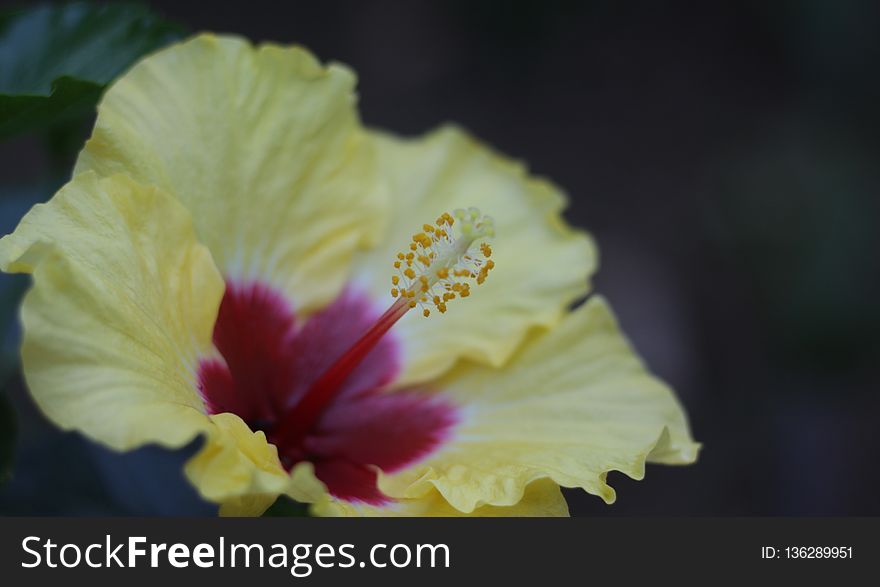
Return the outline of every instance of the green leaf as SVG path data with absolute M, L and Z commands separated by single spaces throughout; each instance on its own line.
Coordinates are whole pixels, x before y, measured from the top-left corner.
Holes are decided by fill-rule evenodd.
M 84 115 L 92 110 L 105 86 L 123 72 L 140 57 L 182 37 L 183 30 L 177 25 L 160 18 L 144 6 L 126 3 L 95 5 L 87 3 L 41 5 L 33 8 L 9 11 L 0 15 L 0 138 L 43 127 L 58 121 Z

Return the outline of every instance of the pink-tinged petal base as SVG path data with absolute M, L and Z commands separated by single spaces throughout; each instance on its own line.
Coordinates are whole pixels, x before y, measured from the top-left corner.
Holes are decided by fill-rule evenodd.
M 200 389 L 211 413 L 233 412 L 254 428 L 265 431 L 270 441 L 276 443 L 283 464 L 289 469 L 302 460 L 313 462 L 316 474 L 334 496 L 351 501 L 380 505 L 389 500 L 377 489 L 377 470 L 392 472 L 412 464 L 437 449 L 449 435 L 458 417 L 454 406 L 435 395 L 413 390 L 389 393 L 382 391 L 399 373 L 398 348 L 392 332 L 386 334 L 345 379 L 311 428 L 296 434 L 282 434 L 280 422 L 286 421 L 309 389 L 381 316 L 365 296 L 348 290 L 325 309 L 309 318 L 303 325 L 299 325 L 294 312 L 282 295 L 265 285 L 228 283 L 214 330 L 214 343 L 222 358 L 202 360 L 199 370 Z

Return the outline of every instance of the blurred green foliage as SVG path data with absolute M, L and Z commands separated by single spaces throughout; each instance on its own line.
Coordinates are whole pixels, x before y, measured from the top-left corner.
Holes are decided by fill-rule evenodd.
M 14 442 L 16 430 L 12 408 L 3 394 L 0 394 L 0 487 L 11 477 Z
M 264 512 L 263 517 L 309 517 L 307 505 L 297 502 L 285 496 L 281 496 Z
M 182 36 L 183 30 L 177 25 L 160 18 L 141 5 L 125 3 L 98 5 L 85 3 L 42 5 L 32 8 L 13 10 L 0 15 L 0 139 L 41 128 L 91 112 L 105 86 L 145 53 L 155 50 Z
M 19 362 L 20 330 L 18 324 L 19 307 L 23 296 L 30 282 L 29 276 L 0 274 L 0 384 L 4 389 L 17 378 L 20 368 Z M 46 181 L 41 185 L 35 185 L 28 187 L 0 185 L 0 234 L 5 234 L 13 230 L 18 219 L 22 217 L 33 204 L 43 199 L 43 194 L 51 193 L 52 189 Z M 11 477 L 16 433 L 15 411 L 4 390 L 0 390 L 0 487 Z

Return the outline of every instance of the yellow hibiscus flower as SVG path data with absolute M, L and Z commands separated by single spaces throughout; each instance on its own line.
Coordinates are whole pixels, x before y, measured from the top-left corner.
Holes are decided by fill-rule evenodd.
M 33 274 L 33 285 L 22 305 L 24 373 L 34 400 L 51 420 L 121 452 L 151 443 L 178 448 L 203 435 L 205 444 L 186 466 L 186 475 L 203 496 L 229 515 L 259 514 L 281 494 L 310 504 L 321 515 L 566 515 L 567 507 L 559 487 L 579 487 L 611 503 L 616 497 L 605 476 L 613 469 L 640 480 L 647 462 L 691 464 L 698 450 L 673 392 L 648 373 L 618 329 L 606 302 L 596 296 L 570 311 L 586 294 L 597 256 L 589 236 L 566 225 L 560 215 L 566 199 L 559 189 L 450 126 L 413 141 L 363 129 L 355 112 L 355 75 L 342 65 L 323 66 L 304 48 L 249 44 L 238 38 L 202 35 L 146 58 L 111 86 L 100 104 L 94 133 L 79 157 L 72 179 L 48 203 L 33 207 L 13 233 L 0 240 L 0 268 Z

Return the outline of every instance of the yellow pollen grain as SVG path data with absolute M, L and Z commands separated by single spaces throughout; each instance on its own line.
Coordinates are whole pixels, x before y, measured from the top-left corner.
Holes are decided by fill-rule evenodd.
M 486 241 L 474 246 L 475 241 L 494 236 L 494 220 L 474 208 L 455 210 L 455 218 L 449 212 L 439 215 L 434 224 L 423 224 L 420 231 L 412 234 L 409 249 L 396 254 L 394 267 L 401 275 L 392 275 L 392 296 L 402 298 L 410 308 L 420 307 L 423 316 L 428 317 L 435 308 L 441 315 L 447 311 L 447 304 L 453 300 L 470 296 L 471 283 L 482 284 L 496 264 L 490 259 L 493 253 L 491 246 Z M 456 217 L 460 222 L 453 229 Z

